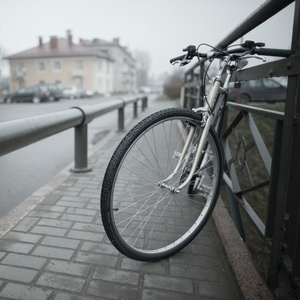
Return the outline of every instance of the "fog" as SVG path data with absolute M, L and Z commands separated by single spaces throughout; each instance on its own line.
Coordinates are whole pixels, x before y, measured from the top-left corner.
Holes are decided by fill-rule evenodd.
M 0 48 L 5 55 L 9 55 L 38 46 L 38 36 L 43 37 L 44 42 L 48 42 L 51 36 L 66 37 L 66 30 L 71 30 L 73 35 L 73 42 L 78 43 L 80 38 L 89 39 L 98 38 L 110 41 L 114 38 L 118 37 L 122 46 L 126 46 L 130 52 L 141 50 L 149 52 L 151 59 L 151 66 L 150 75 L 157 76 L 165 72 L 170 73 L 175 69 L 169 63 L 169 58 L 183 54 L 181 49 L 191 44 L 197 45 L 203 42 L 215 45 L 254 11 L 266 1 L 260 0 L 187 0 L 183 1 L 173 0 L 78 0 L 71 1 L 66 0 L 0 0 Z M 273 47 L 290 48 L 294 3 L 272 19 L 249 34 L 245 38 L 266 42 L 266 47 Z M 7 66 L 1 72 L 7 72 Z

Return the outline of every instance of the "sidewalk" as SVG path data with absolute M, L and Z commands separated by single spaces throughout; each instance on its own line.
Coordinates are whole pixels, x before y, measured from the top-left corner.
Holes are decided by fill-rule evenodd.
M 0 220 L 0 299 L 17 299 L 40 300 L 44 299 L 67 300 L 108 299 L 141 299 L 145 300 L 160 299 L 168 300 L 187 299 L 242 299 L 240 291 L 212 219 L 208 223 L 200 234 L 187 248 L 170 258 L 156 263 L 143 263 L 129 259 L 118 253 L 107 239 L 101 223 L 99 208 L 99 198 L 102 180 L 110 156 L 126 132 L 110 132 L 92 149 L 89 164 L 93 168 L 92 172 L 76 174 L 69 172 L 70 165 L 46 185 L 37 191 L 9 214 Z M 138 121 L 156 110 L 176 105 L 171 102 L 154 102 L 137 118 L 125 126 L 129 129 Z

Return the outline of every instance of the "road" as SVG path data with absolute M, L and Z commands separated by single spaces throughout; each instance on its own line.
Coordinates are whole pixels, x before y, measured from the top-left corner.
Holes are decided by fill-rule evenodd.
M 12 209 L 23 201 L 35 191 L 46 183 L 53 177 L 74 160 L 74 128 L 65 131 L 1 157 L 0 158 L 0 218 L 6 214 Z M 95 98 L 91 99 L 83 99 L 67 100 L 63 99 L 58 102 L 34 104 L 30 103 L 4 104 L 0 104 L 0 122 L 4 122 L 12 120 L 40 115 L 65 110 L 73 106 L 77 106 L 109 101 L 109 98 Z M 117 118 L 119 113 L 116 110 L 93 120 L 88 126 L 88 133 L 89 147 L 92 147 L 93 141 L 99 133 L 117 129 L 118 122 Z M 128 105 L 125 111 L 125 117 L 132 117 L 132 105 Z

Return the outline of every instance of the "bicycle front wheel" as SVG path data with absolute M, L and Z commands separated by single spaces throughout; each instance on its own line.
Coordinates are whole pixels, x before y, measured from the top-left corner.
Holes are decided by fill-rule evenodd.
M 101 194 L 101 211 L 104 228 L 110 240 L 119 251 L 130 258 L 143 261 L 154 261 L 168 257 L 179 251 L 193 240 L 203 227 L 211 214 L 219 195 L 222 172 L 222 154 L 218 138 L 211 128 L 197 168 L 192 178 L 192 182 L 182 189 L 179 193 L 174 191 L 189 175 L 194 158 L 197 144 L 202 132 L 200 124 L 201 116 L 189 110 L 177 108 L 163 110 L 154 114 L 139 123 L 127 134 L 114 153 L 109 164 L 104 177 Z M 178 170 L 171 179 L 166 180 L 173 172 L 182 153 L 186 138 L 192 126 L 195 130 L 193 141 L 185 154 Z

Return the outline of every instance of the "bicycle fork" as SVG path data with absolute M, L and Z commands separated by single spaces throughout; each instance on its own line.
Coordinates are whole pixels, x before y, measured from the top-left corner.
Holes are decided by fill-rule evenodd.
M 200 140 L 197 146 L 196 153 L 191 169 L 188 176 L 183 183 L 182 183 L 177 187 L 172 186 L 167 184 L 176 174 L 180 168 L 185 158 L 194 136 L 196 126 L 191 126 L 185 145 L 175 168 L 173 172 L 165 179 L 158 183 L 160 187 L 169 189 L 173 193 L 180 193 L 183 188 L 191 181 L 193 176 L 195 173 L 200 160 L 201 155 L 203 151 L 207 138 L 210 126 L 212 122 L 213 117 L 211 114 L 206 121 L 206 125 L 203 130 Z

